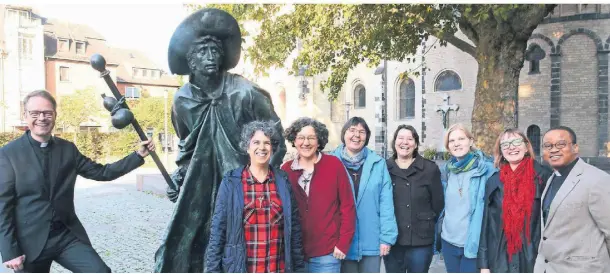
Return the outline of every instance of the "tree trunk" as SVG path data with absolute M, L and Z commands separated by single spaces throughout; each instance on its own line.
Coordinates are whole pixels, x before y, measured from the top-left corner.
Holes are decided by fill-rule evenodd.
M 518 98 L 519 75 L 523 65 L 524 55 L 528 40 L 520 39 L 509 40 L 511 35 L 500 37 L 490 34 L 479 36 L 486 38 L 479 40 L 476 52 L 476 59 L 479 64 L 472 117 L 472 130 L 475 137 L 475 145 L 487 154 L 492 155 L 496 139 L 505 129 L 517 127 L 517 118 L 516 107 Z

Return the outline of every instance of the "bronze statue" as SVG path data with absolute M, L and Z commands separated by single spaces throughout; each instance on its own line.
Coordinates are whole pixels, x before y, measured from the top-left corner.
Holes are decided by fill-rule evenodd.
M 218 187 L 225 173 L 248 163 L 248 156 L 239 150 L 240 133 L 243 125 L 254 120 L 272 121 L 279 133 L 283 132 L 281 122 L 274 110 L 270 94 L 242 76 L 226 72 L 238 64 L 241 50 L 241 33 L 236 19 L 224 11 L 216 9 L 202 9 L 188 16 L 176 29 L 171 39 L 168 54 L 170 72 L 181 75 L 190 75 L 189 82 L 182 86 L 174 97 L 172 108 L 172 123 L 179 138 L 179 153 L 176 161 L 178 168 L 171 177 L 179 187 L 178 191 L 168 190 L 168 196 L 176 205 L 169 226 L 165 232 L 164 241 L 155 255 L 155 272 L 203 272 L 204 252 L 208 242 L 210 223 Z M 283 136 L 281 140 L 278 151 L 272 156 L 271 162 L 273 166 L 279 167 L 286 152 Z

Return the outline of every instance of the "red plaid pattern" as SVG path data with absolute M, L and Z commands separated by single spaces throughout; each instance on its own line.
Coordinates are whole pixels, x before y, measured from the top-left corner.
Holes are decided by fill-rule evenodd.
M 282 203 L 276 190 L 274 175 L 271 170 L 263 183 L 259 182 L 253 177 L 249 171 L 249 167 L 246 167 L 242 173 L 242 182 L 244 194 L 244 225 L 247 261 L 246 265 L 248 273 L 279 273 L 285 271 L 284 248 L 284 225 Z

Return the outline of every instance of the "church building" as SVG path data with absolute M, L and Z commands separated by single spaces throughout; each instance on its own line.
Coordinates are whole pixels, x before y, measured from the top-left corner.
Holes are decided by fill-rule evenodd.
M 526 58 L 520 76 L 520 84 L 518 94 L 518 127 L 525 132 L 531 140 L 537 155 L 541 153 L 542 134 L 552 126 L 562 125 L 572 127 L 577 133 L 581 156 L 587 157 L 608 156 L 608 136 L 610 132 L 608 116 L 608 76 L 610 36 L 610 5 L 592 4 L 561 4 L 538 26 L 528 43 Z M 419 49 L 414 62 L 391 60 L 387 61 L 387 127 L 386 131 L 387 151 L 391 150 L 391 139 L 396 128 L 401 124 L 413 125 L 420 135 L 422 145 L 419 153 L 427 149 L 442 150 L 443 136 L 443 109 L 447 111 L 448 124 L 463 123 L 470 128 L 478 65 L 475 59 L 452 45 L 442 46 L 435 38 L 431 38 Z M 326 94 L 319 90 L 319 83 L 327 76 L 321 75 L 310 77 L 289 77 L 285 71 L 270 73 L 270 77 L 263 79 L 253 79 L 272 94 L 275 106 L 286 128 L 296 118 L 303 116 L 313 117 L 323 122 L 330 128 L 330 141 L 326 149 L 331 149 L 340 143 L 340 131 L 343 124 L 349 117 L 360 116 L 366 119 L 373 132 L 368 147 L 380 152 L 381 145 L 375 143 L 375 135 L 382 130 L 380 120 L 380 93 L 382 89 L 382 78 L 376 70 L 361 64 L 350 71 L 346 82 L 336 101 L 329 102 Z M 418 70 L 422 73 L 418 76 L 399 77 L 404 72 Z M 458 33 L 459 37 L 468 41 L 464 34 Z

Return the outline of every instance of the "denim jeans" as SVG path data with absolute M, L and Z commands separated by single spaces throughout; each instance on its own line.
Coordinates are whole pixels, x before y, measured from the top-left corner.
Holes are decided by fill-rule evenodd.
M 432 245 L 420 246 L 409 246 L 393 245 L 389 254 L 384 257 L 384 262 L 387 273 L 428 273 L 432 259 L 434 254 Z
M 449 243 L 442 239 L 442 252 L 444 260 L 446 267 L 447 273 L 474 273 L 479 271 L 476 265 L 476 258 L 471 259 L 464 256 L 464 248 L 455 246 Z
M 362 256 L 362 259 L 359 261 L 349 260 L 345 260 L 342 262 L 341 271 L 343 273 L 380 273 L 381 263 L 381 256 Z
M 307 271 L 310 273 L 340 273 L 341 267 L 341 260 L 334 258 L 332 252 L 331 254 L 323 256 L 310 258 L 306 265 Z

